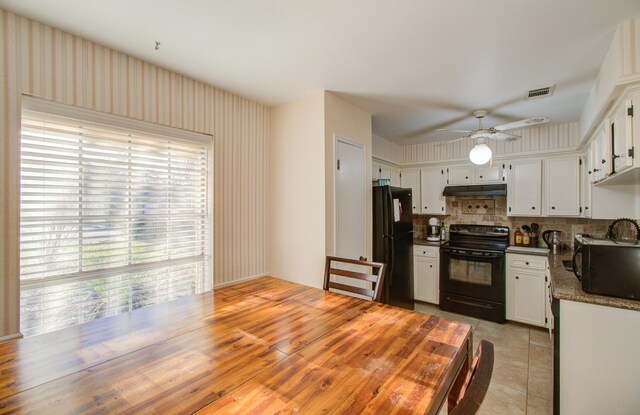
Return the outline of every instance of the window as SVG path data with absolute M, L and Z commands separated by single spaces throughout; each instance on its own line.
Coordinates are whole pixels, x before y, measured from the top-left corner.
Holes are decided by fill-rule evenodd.
M 211 136 L 197 134 L 24 97 L 22 114 L 20 243 L 21 331 L 27 337 L 212 289 L 212 171 Z

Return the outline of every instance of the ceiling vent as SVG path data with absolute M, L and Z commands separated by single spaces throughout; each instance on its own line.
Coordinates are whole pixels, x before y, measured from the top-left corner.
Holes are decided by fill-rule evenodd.
M 528 95 L 527 98 L 528 100 L 541 98 L 551 96 L 553 93 L 555 86 L 556 85 L 551 86 L 533 89 L 528 91 Z

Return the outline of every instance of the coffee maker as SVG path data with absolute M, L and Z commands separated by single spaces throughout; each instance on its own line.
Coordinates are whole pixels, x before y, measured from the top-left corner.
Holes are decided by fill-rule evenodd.
M 440 241 L 441 235 L 440 236 L 441 228 L 439 219 L 433 217 L 431 218 L 430 218 L 428 223 L 429 225 L 427 228 L 427 240 L 430 241 Z

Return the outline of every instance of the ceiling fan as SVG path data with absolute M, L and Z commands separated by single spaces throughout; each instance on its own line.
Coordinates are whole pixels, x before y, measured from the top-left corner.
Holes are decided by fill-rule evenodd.
M 469 157 L 472 162 L 479 165 L 487 163 L 491 158 L 492 154 L 491 150 L 486 144 L 486 139 L 491 139 L 499 141 L 514 141 L 520 138 L 519 135 L 502 132 L 510 130 L 524 128 L 549 122 L 549 118 L 545 117 L 533 117 L 493 127 L 487 128 L 483 128 L 483 119 L 487 114 L 488 110 L 477 110 L 473 112 L 474 117 L 478 119 L 479 127 L 475 130 L 461 130 L 439 129 L 435 131 L 451 131 L 455 132 L 466 133 L 467 135 L 447 142 L 440 145 L 446 145 L 451 143 L 469 138 L 476 140 L 476 144 L 470 152 Z

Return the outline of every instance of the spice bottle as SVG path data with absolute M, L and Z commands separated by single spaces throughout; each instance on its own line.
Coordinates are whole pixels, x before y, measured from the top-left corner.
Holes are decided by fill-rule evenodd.
M 523 244 L 523 235 L 519 228 L 517 228 L 514 233 L 514 245 L 518 246 L 522 246 Z
M 525 246 L 531 246 L 531 240 L 529 232 L 525 231 L 522 234 L 522 245 Z

